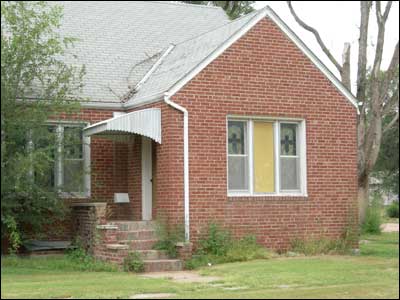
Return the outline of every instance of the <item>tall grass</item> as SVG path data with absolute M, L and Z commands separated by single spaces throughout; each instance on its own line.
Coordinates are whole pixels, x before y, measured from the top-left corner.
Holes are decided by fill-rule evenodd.
M 362 225 L 362 231 L 363 233 L 372 234 L 380 234 L 381 232 L 382 218 L 382 203 L 381 198 L 379 194 L 374 194 L 372 200 L 367 209 L 367 210 L 364 223 Z

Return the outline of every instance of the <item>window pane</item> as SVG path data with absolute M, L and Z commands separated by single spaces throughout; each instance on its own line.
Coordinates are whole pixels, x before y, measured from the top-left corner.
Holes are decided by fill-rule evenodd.
M 36 155 L 40 153 L 41 160 L 40 167 L 36 165 L 36 169 L 34 170 L 35 182 L 39 185 L 44 188 L 53 189 L 55 186 L 55 165 L 57 146 L 55 130 L 54 126 L 48 125 L 50 126 L 42 126 L 32 131 L 33 146 L 34 146 Z
M 82 157 L 82 128 L 80 127 L 65 127 L 64 130 L 64 157 L 68 159 L 81 159 Z
M 283 155 L 292 156 L 296 156 L 297 154 L 296 144 L 297 142 L 297 124 L 281 124 L 280 127 L 280 143 L 281 141 L 280 154 Z
M 246 154 L 246 146 L 247 130 L 247 126 L 246 122 L 238 121 L 229 121 L 228 124 L 228 153 L 231 154 Z
M 297 158 L 289 158 L 285 157 L 280 159 L 280 173 L 281 171 L 280 178 L 281 190 L 299 190 L 300 188 L 299 171 L 299 159 Z
M 275 188 L 274 171 L 275 166 L 274 161 L 274 131 L 272 123 L 264 122 L 260 122 L 254 121 L 254 136 L 253 140 L 254 146 L 254 191 L 260 193 L 269 193 L 274 192 Z
M 229 157 L 228 160 L 228 168 L 229 176 L 228 181 L 229 181 L 228 185 L 228 189 L 231 190 L 247 190 L 248 188 L 248 165 L 247 161 L 248 157 L 244 156 L 245 157 Z
M 63 191 L 68 192 L 83 192 L 83 184 L 84 172 L 83 161 L 81 160 L 64 160 L 64 166 Z

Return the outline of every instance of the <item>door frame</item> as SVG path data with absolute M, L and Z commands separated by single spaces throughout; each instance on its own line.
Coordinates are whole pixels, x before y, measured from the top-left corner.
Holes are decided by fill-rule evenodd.
M 152 220 L 152 202 L 153 198 L 152 178 L 153 163 L 152 158 L 152 141 L 149 137 L 142 136 L 141 142 L 141 163 L 142 185 L 141 183 L 142 189 L 142 220 Z

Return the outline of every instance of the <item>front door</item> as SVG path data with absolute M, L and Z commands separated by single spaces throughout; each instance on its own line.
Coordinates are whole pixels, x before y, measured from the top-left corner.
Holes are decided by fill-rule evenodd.
M 152 140 L 148 138 L 143 136 L 142 139 L 141 155 L 142 173 L 142 220 L 152 220 Z

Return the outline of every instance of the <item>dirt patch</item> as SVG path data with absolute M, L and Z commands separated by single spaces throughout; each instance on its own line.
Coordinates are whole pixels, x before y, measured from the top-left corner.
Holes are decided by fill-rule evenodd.
M 382 224 L 381 229 L 382 227 L 382 232 L 399 232 L 399 224 L 393 223 L 385 223 L 387 224 Z
M 161 272 L 149 273 L 140 275 L 141 277 L 148 278 L 162 278 L 171 280 L 176 282 L 185 283 L 208 283 L 220 280 L 222 279 L 218 277 L 208 276 L 202 276 L 195 272 L 190 271 L 180 271 L 178 272 Z

